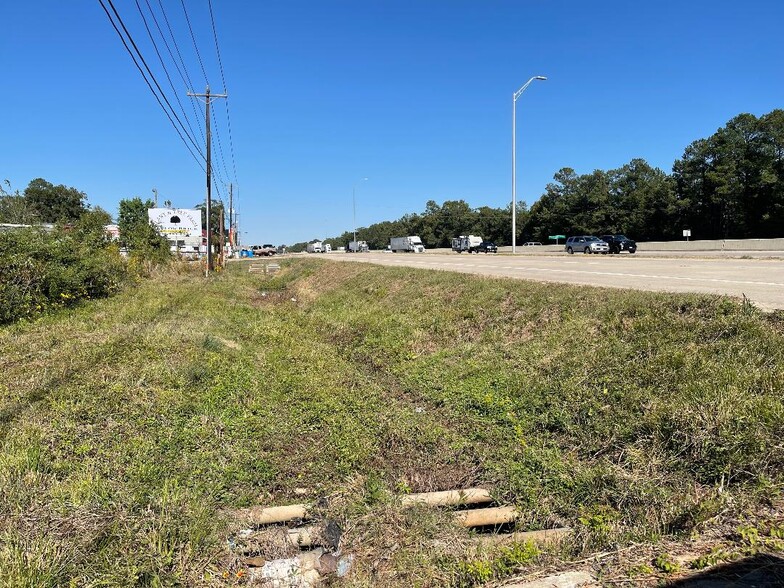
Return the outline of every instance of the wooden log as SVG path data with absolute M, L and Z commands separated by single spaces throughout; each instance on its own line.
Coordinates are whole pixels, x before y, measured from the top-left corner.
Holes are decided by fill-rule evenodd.
M 460 526 L 467 527 L 472 527 L 492 525 L 498 525 L 513 522 L 518 516 L 517 510 L 513 507 L 493 507 L 462 511 L 454 513 L 455 520 Z
M 287 530 L 287 541 L 292 545 L 296 547 L 310 547 L 316 544 L 315 535 L 316 528 L 313 526 L 309 526 L 305 527 L 300 527 Z
M 479 535 L 475 538 L 477 542 L 486 547 L 511 543 L 532 542 L 538 545 L 543 545 L 556 543 L 568 536 L 572 532 L 571 528 L 564 527 L 560 528 L 533 531 L 506 533 Z
M 404 495 L 400 498 L 403 506 L 409 506 L 415 504 L 425 504 L 429 506 L 440 506 L 470 504 L 480 504 L 493 502 L 489 491 L 481 488 L 467 488 L 469 489 L 433 492 Z
M 308 505 L 304 504 L 295 504 L 286 506 L 272 507 L 252 507 L 240 512 L 242 516 L 257 525 L 287 522 L 296 519 L 303 519 L 307 517 L 307 511 Z

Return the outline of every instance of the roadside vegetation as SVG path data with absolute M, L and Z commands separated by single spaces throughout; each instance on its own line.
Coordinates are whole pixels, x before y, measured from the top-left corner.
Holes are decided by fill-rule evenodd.
M 110 215 L 99 207 L 91 208 L 86 204 L 87 195 L 74 188 L 53 184 L 40 178 L 31 181 L 23 193 L 0 190 L 0 222 L 11 226 L 0 227 L 0 325 L 38 316 L 51 310 L 77 305 L 84 301 L 113 295 L 139 278 L 172 261 L 167 242 L 149 222 L 146 205 L 138 198 L 120 201 L 120 225 L 122 240 L 112 240 L 106 229 L 112 220 Z M 125 258 L 121 254 L 121 248 L 126 252 Z
M 724 298 L 596 289 L 302 259 L 282 261 L 277 276 L 249 274 L 245 263 L 230 264 L 227 271 L 206 281 L 195 269 L 159 275 L 113 297 L 0 328 L 0 580 L 0 586 L 198 585 L 217 586 L 243 584 L 242 569 L 225 544 L 236 525 L 235 508 L 319 501 L 320 512 L 343 527 L 343 550 L 356 555 L 353 569 L 342 585 L 467 586 L 633 543 L 651 545 L 704 532 L 730 519 L 758 516 L 756 545 L 777 549 L 784 461 L 784 317 Z M 477 548 L 470 532 L 454 526 L 445 512 L 399 509 L 394 494 L 469 487 L 489 487 L 499 503 L 518 506 L 521 530 L 571 526 L 574 539 L 552 551 L 521 544 L 497 548 Z M 654 551 L 644 573 L 658 573 L 670 560 Z M 706 547 L 704 562 L 722 559 Z

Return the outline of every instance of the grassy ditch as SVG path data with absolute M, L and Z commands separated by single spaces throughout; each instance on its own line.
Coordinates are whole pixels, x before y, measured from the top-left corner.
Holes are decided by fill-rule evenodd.
M 233 509 L 254 504 L 283 504 L 329 496 L 324 513 L 344 523 L 346 548 L 358 556 L 347 585 L 472 585 L 559 557 L 569 559 L 607 546 L 693 532 L 729 513 L 737 513 L 779 500 L 784 462 L 784 320 L 722 298 L 579 288 L 408 269 L 294 260 L 273 278 L 250 274 L 242 263 L 209 281 L 187 273 L 153 279 L 114 297 L 0 330 L 0 586 L 241 585 L 237 562 L 224 547 Z M 558 554 L 542 554 L 520 545 L 483 553 L 474 548 L 468 532 L 451 526 L 443 513 L 399 510 L 390 497 L 394 494 L 471 486 L 488 485 L 502 503 L 517 505 L 524 514 L 521 527 L 532 529 L 568 524 L 578 530 L 575 541 Z

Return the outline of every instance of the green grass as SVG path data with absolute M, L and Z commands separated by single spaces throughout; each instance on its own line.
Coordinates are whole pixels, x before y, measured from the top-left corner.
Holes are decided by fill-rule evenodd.
M 389 500 L 390 494 L 488 485 L 502 502 L 520 506 L 525 529 L 568 524 L 578 529 L 575 551 L 690 531 L 721 513 L 778 497 L 784 462 L 784 330 L 781 318 L 723 298 L 578 288 L 414 270 L 299 260 L 287 262 L 275 278 L 248 274 L 245 263 L 209 280 L 187 273 L 152 279 L 116 296 L 0 330 L 0 586 L 87 586 L 230 585 L 238 567 L 224 546 L 232 509 L 253 504 L 282 504 L 330 496 L 324 513 L 345 523 L 347 548 L 358 555 L 353 584 L 466 585 L 509 574 L 538 560 L 522 547 L 489 554 L 474 551 L 467 532 L 450 527 L 442 513 L 401 514 Z M 453 545 L 445 554 L 438 541 Z

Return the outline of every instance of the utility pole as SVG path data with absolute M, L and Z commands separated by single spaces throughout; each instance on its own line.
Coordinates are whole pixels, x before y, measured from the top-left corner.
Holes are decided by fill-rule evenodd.
M 212 100 L 216 98 L 226 98 L 228 94 L 211 94 L 210 89 L 208 84 L 205 94 L 199 94 L 188 92 L 188 96 L 199 98 L 203 98 L 206 105 L 206 181 L 207 185 L 206 200 L 207 250 L 207 276 L 214 269 L 213 264 L 211 229 L 211 185 L 212 181 L 211 176 L 211 141 L 210 118 L 210 105 Z
M 153 188 L 152 191 L 153 192 L 155 197 L 154 201 L 156 209 L 158 206 L 158 190 L 155 188 Z
M 229 244 L 233 251 L 235 246 L 234 233 L 233 210 L 233 184 L 229 183 L 229 188 Z

